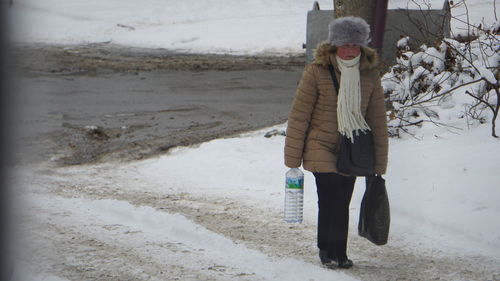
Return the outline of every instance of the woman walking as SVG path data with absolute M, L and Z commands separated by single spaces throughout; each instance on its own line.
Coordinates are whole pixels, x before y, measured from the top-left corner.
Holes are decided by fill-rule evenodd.
M 314 61 L 306 67 L 301 78 L 289 116 L 285 145 L 285 165 L 292 168 L 302 167 L 315 175 L 318 198 L 318 218 L 317 243 L 321 262 L 329 267 L 350 268 L 354 264 L 347 256 L 347 243 L 349 216 L 349 206 L 352 195 L 356 177 L 344 175 L 338 172 L 336 164 L 341 135 L 353 138 L 353 132 L 360 130 L 371 130 L 374 137 L 375 161 L 375 174 L 385 174 L 387 165 L 388 151 L 388 138 L 386 112 L 380 78 L 377 68 L 378 63 L 376 51 L 368 47 L 370 27 L 363 19 L 356 17 L 346 17 L 333 20 L 329 25 L 328 41 L 319 45 L 316 51 Z M 339 84 L 339 91 L 335 88 L 329 68 L 332 67 Z

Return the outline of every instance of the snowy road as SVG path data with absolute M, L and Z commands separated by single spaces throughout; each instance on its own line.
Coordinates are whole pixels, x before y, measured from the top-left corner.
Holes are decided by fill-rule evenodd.
M 263 58 L 207 55 L 192 55 L 172 54 L 163 50 L 151 50 L 104 45 L 94 46 L 67 46 L 35 44 L 16 47 L 15 56 L 18 62 L 20 75 L 13 82 L 16 92 L 11 101 L 15 104 L 16 130 L 20 136 L 14 143 L 26 142 L 18 152 L 20 162 L 44 161 L 51 158 L 57 158 L 60 164 L 80 164 L 99 161 L 144 159 L 164 152 L 175 146 L 195 144 L 212 139 L 276 124 L 285 121 L 304 62 L 300 57 Z

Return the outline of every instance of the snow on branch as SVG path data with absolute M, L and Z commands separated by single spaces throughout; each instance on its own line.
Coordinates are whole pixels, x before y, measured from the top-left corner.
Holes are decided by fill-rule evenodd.
M 500 42 L 499 21 L 491 27 L 475 27 L 475 36 L 468 41 L 446 38 L 441 40 L 434 46 L 429 47 L 425 45 L 416 50 L 410 50 L 411 37 L 404 37 L 397 42 L 398 53 L 396 62 L 382 78 L 383 86 L 389 111 L 389 119 L 390 134 L 397 137 L 402 133 L 414 134 L 423 123 L 432 123 L 436 125 L 449 127 L 453 130 L 490 123 L 492 128 L 492 136 L 497 137 L 495 130 L 495 123 L 499 111 L 500 91 Z

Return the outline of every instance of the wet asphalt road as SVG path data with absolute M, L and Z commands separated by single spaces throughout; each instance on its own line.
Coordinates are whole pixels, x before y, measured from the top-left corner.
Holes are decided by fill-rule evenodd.
M 79 164 L 100 161 L 141 159 L 164 153 L 175 146 L 192 144 L 245 131 L 264 127 L 285 122 L 302 69 L 296 67 L 290 70 L 205 71 L 201 72 L 185 71 L 128 72 L 120 73 L 108 72 L 78 75 L 55 75 L 47 73 L 32 73 L 19 75 L 15 80 L 15 116 L 19 141 L 22 145 L 17 154 L 17 159 L 22 162 L 51 160 L 60 164 Z

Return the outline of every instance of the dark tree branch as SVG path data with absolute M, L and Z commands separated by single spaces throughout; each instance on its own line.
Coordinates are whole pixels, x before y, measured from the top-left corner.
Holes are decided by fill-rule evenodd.
M 444 96 L 451 93 L 451 92 L 455 91 L 455 90 L 468 85 L 476 83 L 482 80 L 486 80 L 482 77 L 481 78 L 473 81 L 467 82 L 469 83 L 462 84 L 444 92 L 440 94 L 433 96 L 428 99 L 424 100 L 414 103 L 407 105 L 402 106 L 402 108 L 406 108 L 413 107 L 413 106 L 425 103 L 435 99 L 436 98 Z

